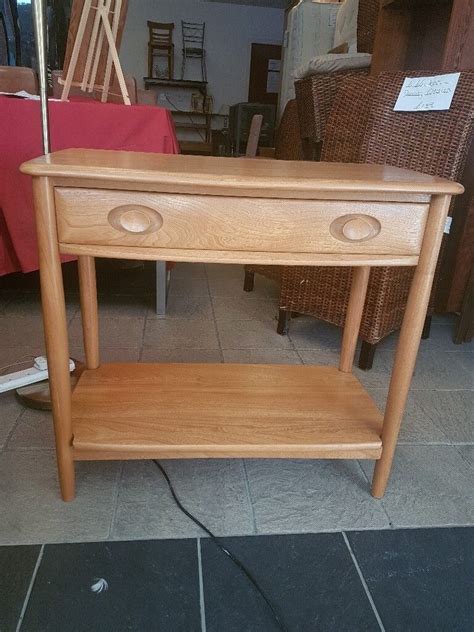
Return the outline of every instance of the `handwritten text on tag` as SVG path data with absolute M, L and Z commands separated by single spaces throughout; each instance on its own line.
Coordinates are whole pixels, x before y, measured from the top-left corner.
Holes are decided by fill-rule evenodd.
M 394 108 L 395 111 L 416 111 L 447 110 L 450 108 L 454 93 L 461 73 L 451 73 L 442 75 L 427 77 L 406 78 L 400 92 Z

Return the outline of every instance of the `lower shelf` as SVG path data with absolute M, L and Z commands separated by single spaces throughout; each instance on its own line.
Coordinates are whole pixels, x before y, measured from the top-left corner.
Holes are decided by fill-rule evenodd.
M 86 370 L 80 378 L 73 395 L 74 457 L 79 460 L 95 459 L 174 458 L 230 458 L 234 457 L 283 458 L 380 458 L 382 415 L 357 379 L 332 367 L 273 365 L 191 364 L 106 364 L 95 370 Z

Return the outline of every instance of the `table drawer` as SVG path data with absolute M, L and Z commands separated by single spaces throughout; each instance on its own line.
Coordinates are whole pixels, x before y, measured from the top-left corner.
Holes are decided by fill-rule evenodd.
M 59 242 L 66 244 L 79 244 L 222 251 L 313 253 L 389 254 L 413 255 L 419 253 L 428 210 L 428 204 L 396 202 L 362 202 L 243 198 L 197 195 L 164 194 L 111 190 L 89 190 L 69 188 L 55 188 L 55 194 Z

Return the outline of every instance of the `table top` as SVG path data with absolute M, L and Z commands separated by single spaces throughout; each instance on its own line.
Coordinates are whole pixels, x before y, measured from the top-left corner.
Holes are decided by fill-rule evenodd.
M 130 181 L 170 186 L 174 185 L 179 192 L 190 188 L 197 194 L 199 187 L 212 188 L 225 194 L 226 190 L 244 190 L 250 187 L 263 197 L 291 197 L 296 189 L 302 197 L 306 193 L 309 198 L 322 191 L 335 191 L 421 193 L 458 195 L 464 191 L 461 185 L 446 179 L 385 165 L 331 163 L 241 158 L 237 159 L 207 156 L 162 155 L 158 154 L 71 149 L 67 149 L 28 162 L 22 166 L 23 173 L 35 176 L 50 176 L 74 178 L 103 179 L 118 182 Z
M 318 193 L 336 191 L 360 193 L 365 192 L 387 192 L 417 194 L 442 194 L 457 195 L 464 191 L 462 185 L 449 180 L 385 165 L 331 163 L 294 161 L 281 161 L 270 159 L 253 159 L 154 154 L 125 152 L 69 149 L 38 158 L 22 165 L 22 172 L 34 176 L 43 176 L 92 179 L 125 182 L 149 183 L 158 186 L 174 187 L 177 192 L 187 192 L 200 193 L 199 188 L 214 190 L 216 194 L 226 195 L 230 191 L 245 194 L 252 189 L 252 194 L 264 197 L 296 197 L 317 197 Z

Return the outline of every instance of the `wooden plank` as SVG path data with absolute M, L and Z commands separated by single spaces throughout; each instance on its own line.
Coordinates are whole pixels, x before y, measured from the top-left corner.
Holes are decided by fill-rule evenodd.
M 333 367 L 284 366 L 276 365 L 167 364 L 111 364 L 83 373 L 73 395 L 73 422 L 75 458 L 92 458 L 94 450 L 102 456 L 108 451 L 110 458 L 142 458 L 146 455 L 160 458 L 255 457 L 310 458 L 379 458 L 381 446 L 382 415 L 356 378 Z
M 444 51 L 443 70 L 447 72 L 470 70 L 474 67 L 474 7 L 473 0 L 454 0 L 453 5 L 446 44 Z
M 263 198 L 244 199 L 237 197 L 144 193 L 124 191 L 90 190 L 81 189 L 81 195 L 73 188 L 55 188 L 59 241 L 63 243 L 76 243 L 118 246 L 131 246 L 220 251 L 255 251 L 264 252 L 331 253 L 391 255 L 417 255 L 420 249 L 428 210 L 428 204 L 401 203 L 288 200 L 279 201 Z
M 275 252 L 271 253 L 242 251 L 229 252 L 223 251 L 156 248 L 145 248 L 139 247 L 87 245 L 77 244 L 58 244 L 61 254 L 86 255 L 99 257 L 137 260 L 189 262 L 235 264 L 288 265 L 310 265 L 343 267 L 352 266 L 389 266 L 412 267 L 417 265 L 419 256 L 370 255 L 346 254 L 293 253 Z
M 97 181 L 151 183 L 158 187 L 169 186 L 177 193 L 184 192 L 204 193 L 211 189 L 221 194 L 234 193 L 241 196 L 317 198 L 321 192 L 330 192 L 337 200 L 345 192 L 383 193 L 387 199 L 394 193 L 450 194 L 455 195 L 463 192 L 463 186 L 449 180 L 387 165 L 355 164 L 273 160 L 269 159 L 236 159 L 222 157 L 171 155 L 133 152 L 77 149 L 68 149 L 22 164 L 21 171 L 29 175 L 74 178 L 90 178 Z

